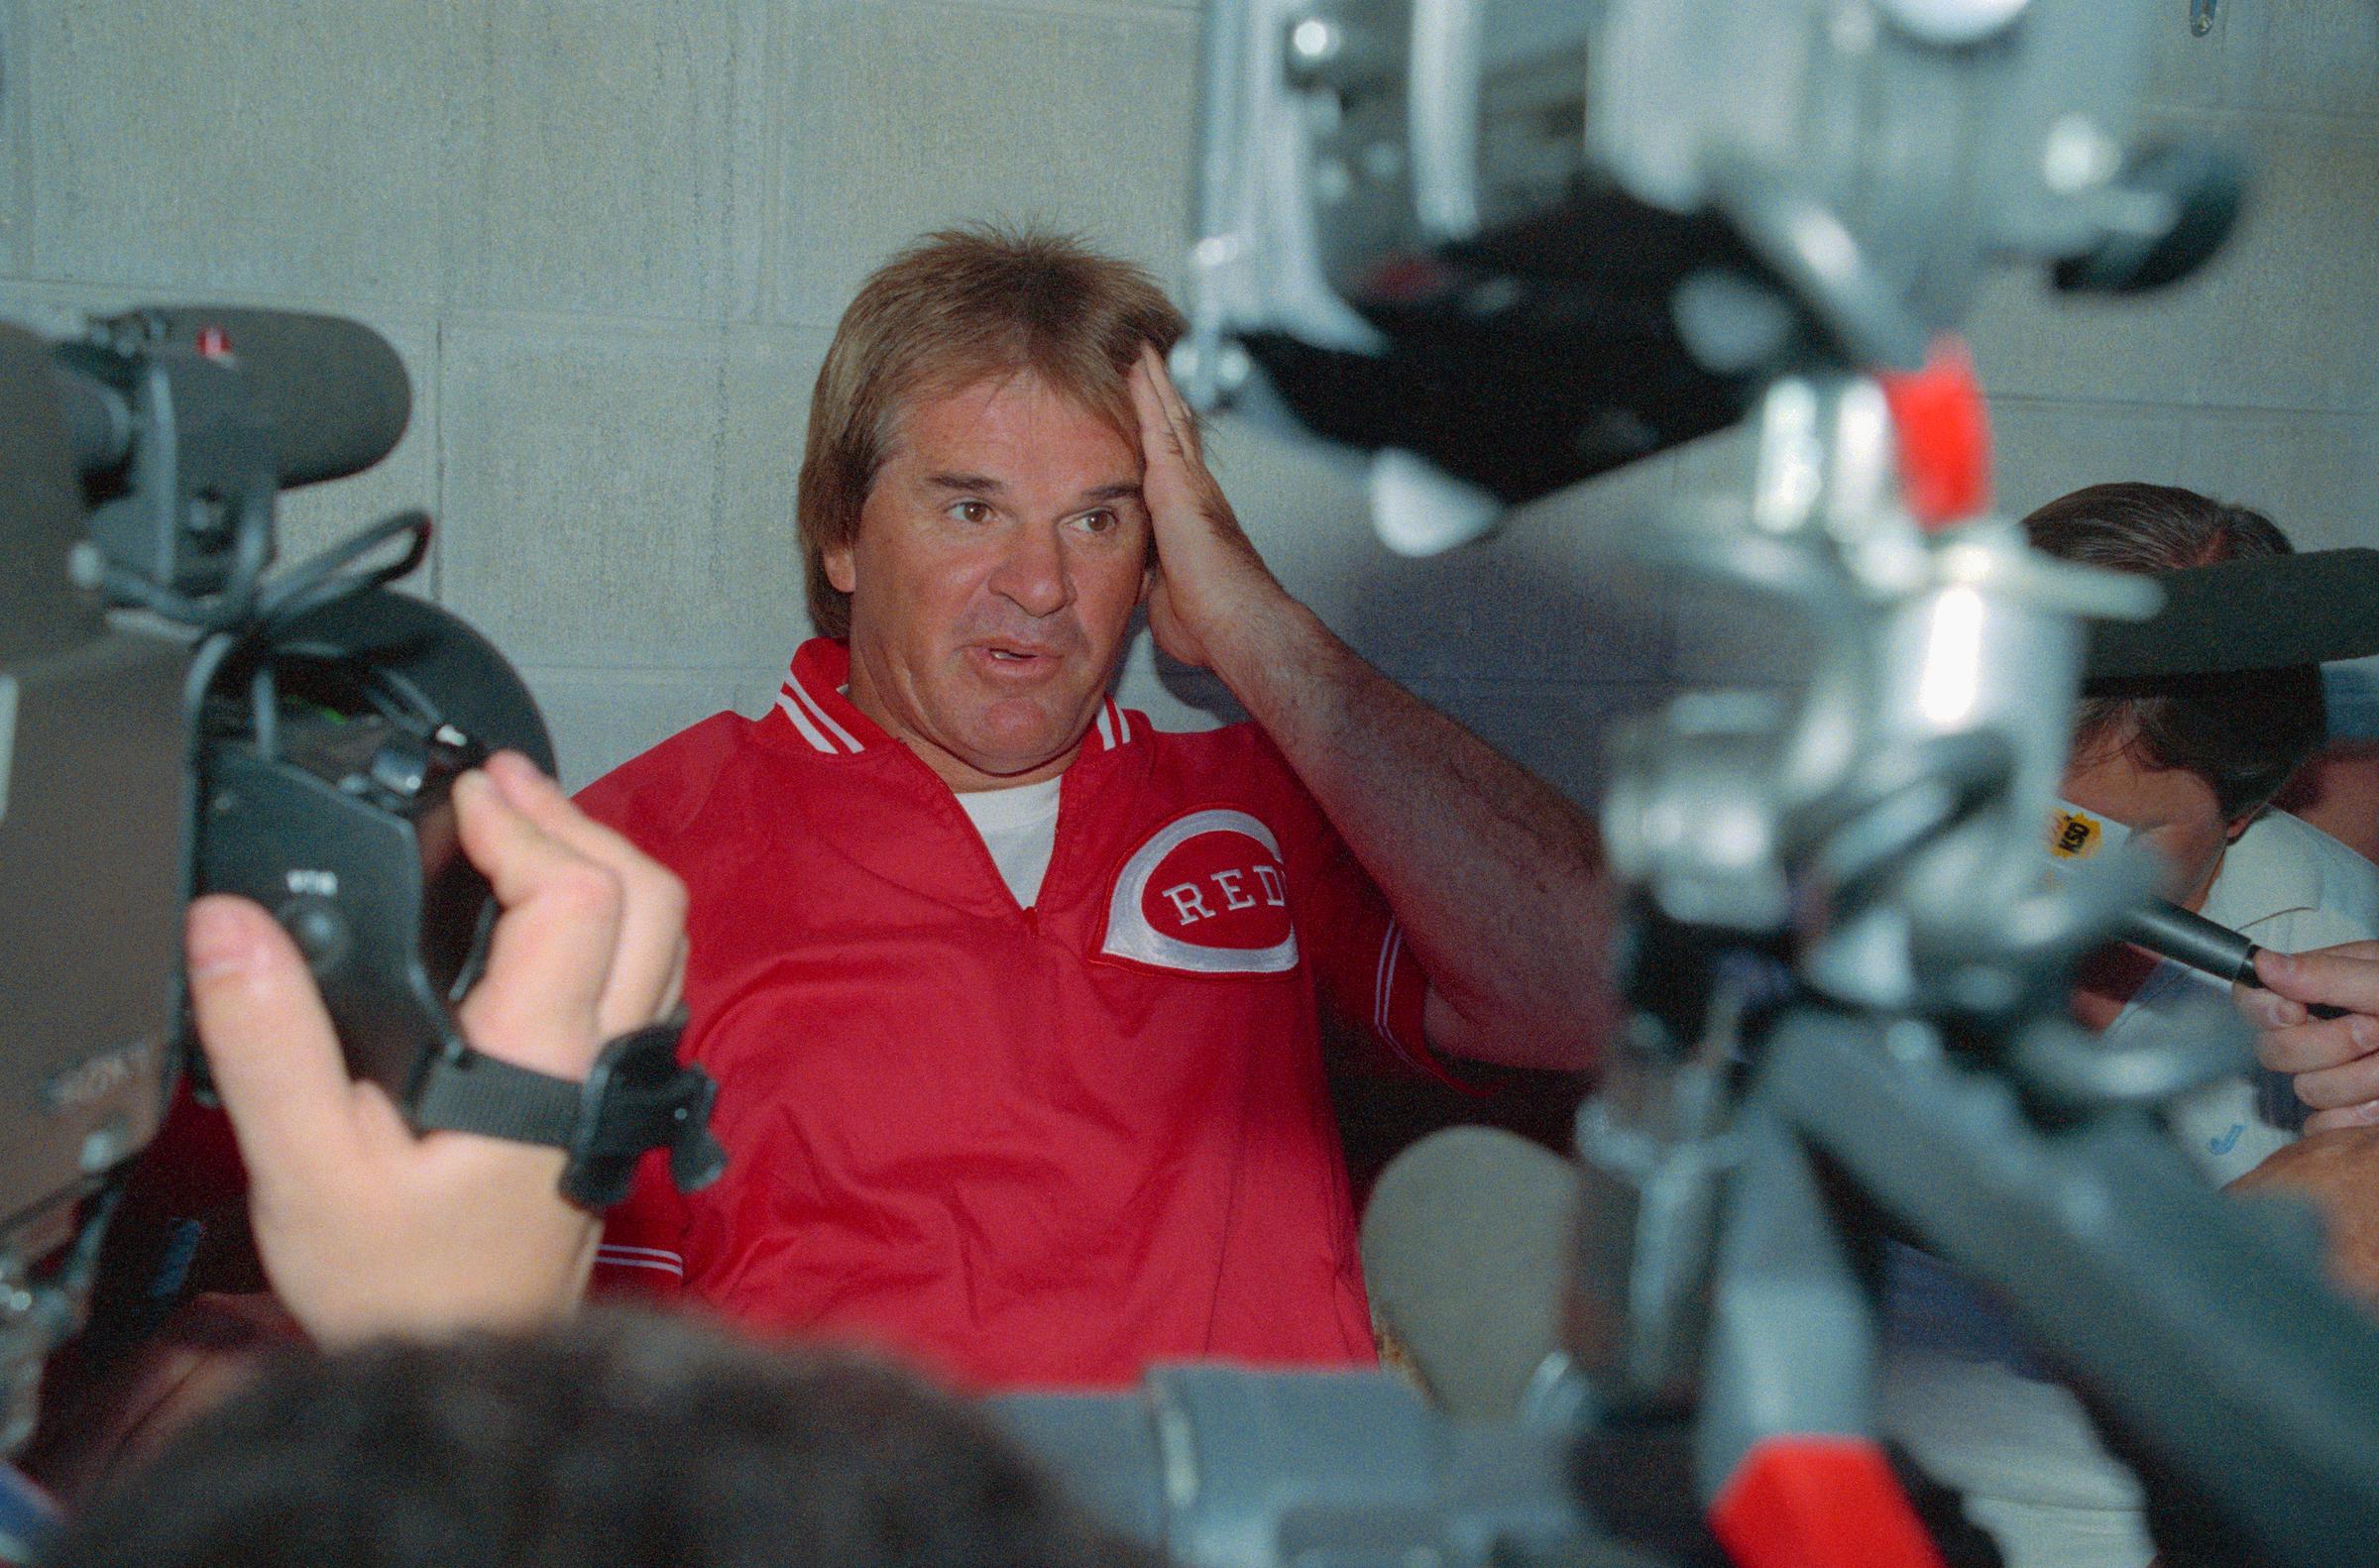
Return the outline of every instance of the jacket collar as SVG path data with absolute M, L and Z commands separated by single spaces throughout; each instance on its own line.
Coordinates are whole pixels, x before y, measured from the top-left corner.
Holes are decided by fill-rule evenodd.
M 850 679 L 850 656 L 846 641 L 821 637 L 803 643 L 793 658 L 770 713 L 756 723 L 778 739 L 828 755 L 849 756 L 897 744 L 855 707 L 845 693 Z M 1102 752 L 1127 744 L 1147 731 L 1147 720 L 1121 709 L 1110 696 L 1104 696 L 1083 741 L 1083 753 Z

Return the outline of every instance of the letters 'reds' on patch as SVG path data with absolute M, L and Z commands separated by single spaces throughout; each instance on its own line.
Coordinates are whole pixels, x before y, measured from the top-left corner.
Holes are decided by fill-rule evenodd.
M 2053 813 L 2051 845 L 2053 853 L 2060 859 L 2084 859 L 2095 855 L 2102 845 L 2104 836 L 2102 825 L 2096 819 L 2078 810 L 2062 809 Z
M 1300 956 L 1290 914 L 1286 872 L 1275 836 L 1260 820 L 1242 810 L 1205 808 L 1184 814 L 1160 829 L 1125 859 L 1111 892 L 1101 955 L 1168 970 L 1216 975 L 1282 973 L 1296 968 Z

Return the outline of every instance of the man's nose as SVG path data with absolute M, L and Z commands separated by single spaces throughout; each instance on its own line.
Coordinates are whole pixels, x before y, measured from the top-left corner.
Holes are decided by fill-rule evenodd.
M 1059 528 L 1029 523 L 1012 531 L 989 585 L 993 592 L 1003 596 L 1034 616 L 1047 616 L 1065 609 L 1075 597 Z

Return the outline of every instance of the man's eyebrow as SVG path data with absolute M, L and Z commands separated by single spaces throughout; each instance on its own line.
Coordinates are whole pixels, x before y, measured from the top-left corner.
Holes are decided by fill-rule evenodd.
M 1116 481 L 1087 490 L 1082 494 L 1085 501 L 1111 501 L 1123 499 L 1141 499 L 1143 486 L 1137 481 Z
M 930 487 L 956 492 L 980 493 L 997 493 L 1006 489 L 1004 482 L 984 475 L 963 473 L 935 473 L 924 476 L 923 483 Z

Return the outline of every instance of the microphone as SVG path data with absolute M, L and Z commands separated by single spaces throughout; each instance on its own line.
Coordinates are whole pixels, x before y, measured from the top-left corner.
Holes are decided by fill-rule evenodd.
M 2266 990 L 2253 962 L 2260 946 L 2240 934 L 2162 899 L 2154 899 L 2126 916 L 2123 939 L 2149 952 L 2222 981 Z M 2346 1016 L 2349 1010 L 2325 1004 L 2309 1004 L 2306 1009 L 2312 1017 L 2324 1019 Z
M 139 357 L 163 349 L 214 361 L 236 371 L 254 408 L 270 426 L 279 487 L 288 489 L 343 478 L 370 468 L 394 449 L 407 428 L 410 406 L 410 381 L 394 347 L 360 322 L 327 315 L 240 307 L 172 306 L 144 308 L 114 319 L 98 353 L 90 343 L 61 344 L 54 375 L 77 466 L 86 476 L 115 473 L 131 462 L 145 389 Z M 130 367 L 119 386 L 115 377 L 94 373 L 101 364 Z
M 2160 898 L 2133 910 L 2125 919 L 2123 938 L 2139 947 L 2227 983 L 2241 982 L 2260 987 L 2253 961 L 2258 947 L 2242 935 Z
M 1510 1132 L 1465 1125 L 1442 1130 L 1416 1142 L 1388 1165 L 1376 1183 L 1361 1226 L 1362 1258 L 1373 1306 L 1410 1354 L 1422 1380 L 1450 1416 L 1475 1420 L 1508 1420 L 1563 1369 L 1561 1314 L 1579 1205 L 1579 1176 L 1574 1164 Z
M 2090 682 L 2245 672 L 2351 659 L 2379 653 L 2379 549 L 2347 548 L 2226 561 L 2153 575 L 2167 595 L 2163 607 L 2144 622 L 2092 621 L 2083 677 Z

